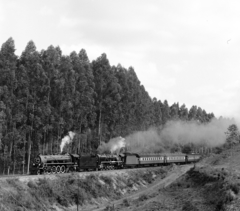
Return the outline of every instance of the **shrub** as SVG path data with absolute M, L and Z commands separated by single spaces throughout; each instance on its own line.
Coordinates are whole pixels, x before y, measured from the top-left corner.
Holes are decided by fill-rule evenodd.
M 112 180 L 110 177 L 105 176 L 101 175 L 100 178 L 100 179 L 104 181 L 104 183 L 110 186 L 111 186 L 113 181 Z
M 129 200 L 128 199 L 124 199 L 123 202 L 123 206 L 128 207 L 130 206 Z
M 61 205 L 65 207 L 68 207 L 69 204 L 66 198 L 66 197 L 59 195 L 56 197 L 57 202 Z
M 16 183 L 20 180 L 16 179 L 7 179 L 6 182 L 7 180 L 8 184 L 13 185 L 11 186 L 16 186 Z
M 133 187 L 134 183 L 135 182 L 131 179 L 129 179 L 128 178 L 127 183 L 126 185 L 131 188 Z
M 148 198 L 148 196 L 144 194 L 140 196 L 138 200 L 141 201 L 147 200 Z
M 36 184 L 34 182 L 30 180 L 27 184 L 29 188 L 33 188 L 31 189 L 37 188 Z
M 114 205 L 109 205 L 103 210 L 106 211 L 114 211 L 115 210 Z
M 147 173 L 143 175 L 143 179 L 150 184 L 150 182 L 151 184 L 153 180 L 153 176 L 151 172 L 147 172 Z
M 186 202 L 185 202 L 182 208 L 182 211 L 197 211 L 199 210 L 188 201 Z
M 229 186 L 230 189 L 236 194 L 240 193 L 239 192 L 239 187 L 237 183 L 231 183 Z
M 225 204 L 229 203 L 235 199 L 235 197 L 234 193 L 230 190 L 228 190 L 225 195 L 224 202 L 225 203 L 227 203 Z

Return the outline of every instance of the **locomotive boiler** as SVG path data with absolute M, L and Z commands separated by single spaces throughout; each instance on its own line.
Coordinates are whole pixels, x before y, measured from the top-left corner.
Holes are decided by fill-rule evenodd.
M 35 174 L 48 174 L 63 173 L 67 172 L 76 171 L 78 170 L 78 165 L 79 155 L 75 154 L 67 154 L 63 155 L 38 155 L 35 159 L 32 166 L 32 173 Z

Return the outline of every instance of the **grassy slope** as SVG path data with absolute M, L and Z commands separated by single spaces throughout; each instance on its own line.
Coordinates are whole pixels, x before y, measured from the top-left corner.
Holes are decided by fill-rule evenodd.
M 55 177 L 43 177 L 39 179 L 22 182 L 17 179 L 12 179 L 2 180 L 0 183 L 0 210 L 44 210 L 76 210 L 76 206 L 77 202 L 81 206 L 92 204 L 93 205 L 111 200 L 117 199 L 123 195 L 137 190 L 151 183 L 158 178 L 163 178 L 171 167 L 165 167 L 159 168 L 140 169 L 128 171 L 123 171 L 107 172 L 96 174 L 90 174 L 85 177 L 78 176 L 81 174 L 58 175 Z
M 76 210 L 76 203 L 83 207 L 94 205 L 93 208 L 98 204 L 120 198 L 124 195 L 129 194 L 148 185 L 158 178 L 163 178 L 169 170 L 169 167 L 160 168 L 140 169 L 128 171 L 119 171 L 116 173 L 107 172 L 99 174 L 90 174 L 85 177 L 81 177 L 77 174 L 59 175 L 51 179 L 47 177 L 23 183 L 15 179 L 10 179 L 0 182 L 0 210 Z M 236 146 L 232 149 L 226 150 L 219 154 L 209 156 L 198 163 L 196 168 L 191 170 L 167 188 L 160 188 L 155 192 L 140 195 L 138 198 L 132 201 L 126 199 L 118 209 L 121 210 L 151 211 L 158 210 L 194 211 L 235 210 L 240 210 L 240 201 L 239 197 L 240 181 L 240 146 Z M 113 209 L 108 206 L 108 210 Z
M 216 155 L 212 155 L 205 158 L 197 164 L 196 168 L 192 169 L 174 182 L 168 187 L 164 189 L 160 188 L 157 192 L 149 194 L 144 194 L 134 201 L 123 203 L 119 210 L 130 211 L 130 210 L 139 211 L 153 211 L 157 210 L 166 211 L 168 210 L 175 211 L 239 211 L 240 209 L 240 159 L 240 145 L 231 149 L 225 150 L 221 153 Z

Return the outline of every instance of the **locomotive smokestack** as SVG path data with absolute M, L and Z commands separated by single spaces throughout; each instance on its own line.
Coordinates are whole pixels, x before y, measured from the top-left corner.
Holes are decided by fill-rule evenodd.
M 61 151 L 62 152 L 65 145 L 71 143 L 72 142 L 75 135 L 75 133 L 71 131 L 69 131 L 68 135 L 67 135 L 62 139 L 60 147 Z

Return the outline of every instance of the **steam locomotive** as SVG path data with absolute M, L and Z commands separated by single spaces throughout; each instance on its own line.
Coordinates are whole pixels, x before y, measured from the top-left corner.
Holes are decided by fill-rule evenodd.
M 151 166 L 156 166 L 165 165 L 173 163 L 178 164 L 183 164 L 197 162 L 202 157 L 198 154 L 172 154 L 156 155 L 158 154 L 150 155 L 141 155 L 141 154 L 125 152 L 118 155 L 106 155 L 94 154 L 80 155 L 76 154 L 54 155 L 40 155 L 36 157 L 32 166 L 31 174 L 54 174 L 71 172 L 76 171 L 81 172 L 79 171 L 100 170 L 107 170 L 129 168 L 133 168 Z

